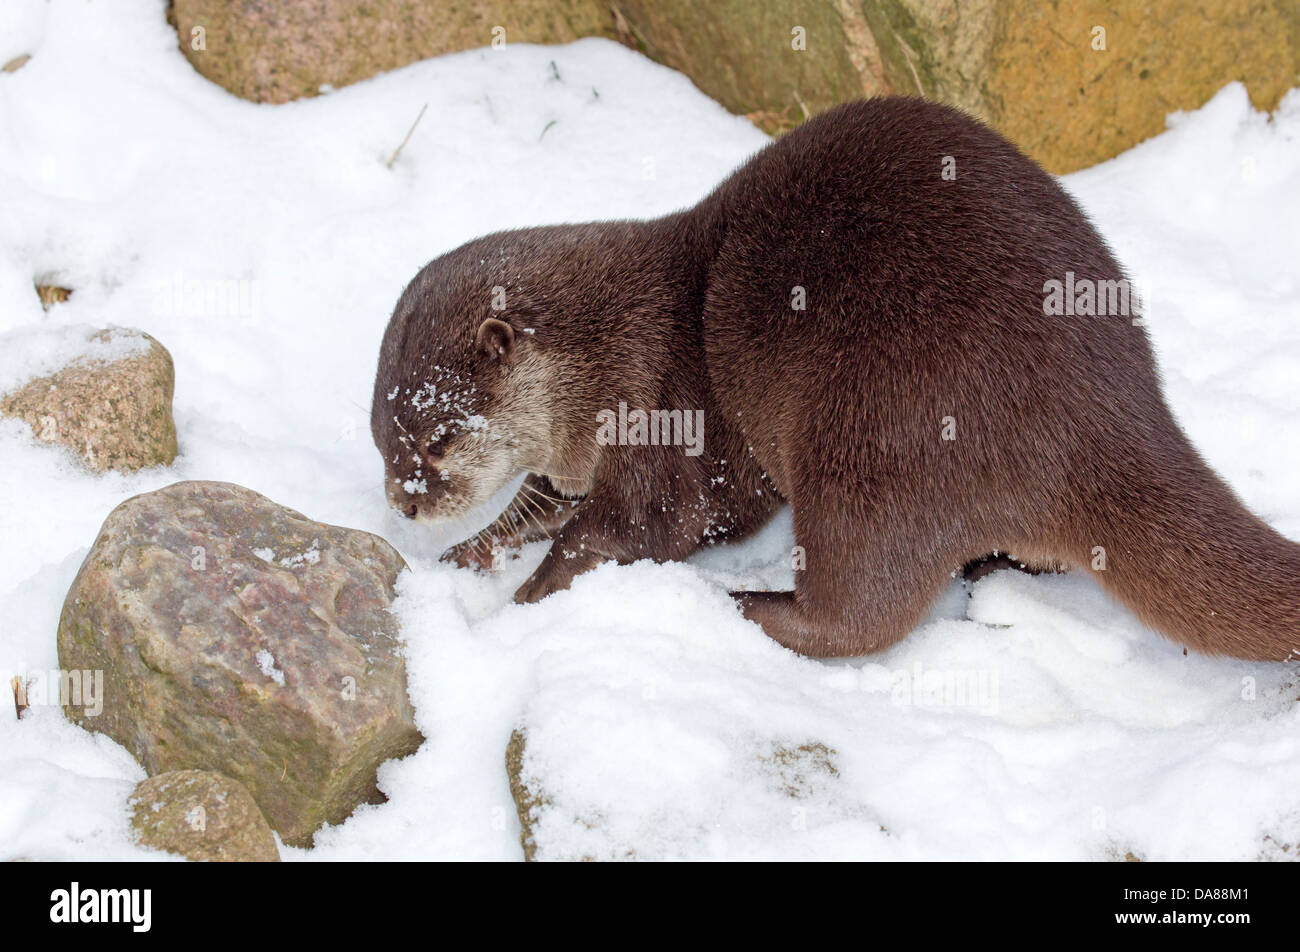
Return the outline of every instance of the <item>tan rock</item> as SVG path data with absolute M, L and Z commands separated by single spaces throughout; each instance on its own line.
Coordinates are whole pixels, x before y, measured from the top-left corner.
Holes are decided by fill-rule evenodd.
M 433 0 L 294 0 L 175 0 L 173 12 L 182 51 L 201 74 L 237 95 L 252 101 L 278 103 L 318 94 L 322 86 L 341 87 L 418 60 L 467 49 L 491 46 L 498 26 L 506 43 L 566 43 L 588 35 L 616 38 L 613 15 L 602 0 L 486 0 L 482 2 L 447 3 Z
M 1229 81 L 1244 81 L 1257 108 L 1272 110 L 1286 91 L 1300 84 L 1300 4 L 1265 0 L 1155 0 L 1143 4 L 1043 3 L 1038 0 L 776 0 L 761 5 L 729 0 L 701 7 L 687 0 L 616 0 L 645 53 L 689 75 L 700 89 L 734 111 L 749 114 L 771 132 L 787 128 L 801 114 L 800 101 L 814 112 L 858 96 L 888 93 L 919 95 L 956 105 L 990 123 L 1053 172 L 1064 173 L 1101 162 L 1164 130 L 1167 113 L 1200 107 Z M 791 52 L 788 34 L 795 23 L 807 28 L 807 53 Z
M 544 805 L 542 798 L 534 793 L 525 777 L 523 764 L 526 745 L 525 735 L 522 731 L 514 730 L 511 735 L 506 749 L 505 760 L 508 782 L 520 824 L 520 843 L 524 853 L 525 862 L 535 861 L 536 847 L 532 829 L 536 810 Z
M 278 862 L 280 858 L 273 833 L 248 790 L 237 781 L 213 771 L 185 770 L 159 774 L 138 784 L 128 802 L 132 809 L 131 822 L 142 846 L 176 853 L 196 861 L 231 862 Z
M 984 86 L 987 115 L 994 125 L 1052 172 L 1063 173 L 1093 165 L 1163 131 L 1167 113 L 1198 108 L 1231 80 L 1243 81 L 1256 108 L 1272 110 L 1287 90 L 1300 84 L 1300 6 L 1291 0 L 1200 0 L 1150 0 L 1141 4 L 1108 3 L 1042 4 L 1027 0 L 998 2 Z M 1105 30 L 1105 50 L 1094 49 L 1096 27 Z
M 389 612 L 396 579 L 406 564 L 387 542 L 371 534 L 315 522 L 248 489 L 227 483 L 183 482 L 127 500 L 110 514 L 67 595 L 59 623 L 58 648 L 61 669 L 79 674 L 63 700 L 67 717 L 122 744 L 152 775 L 184 769 L 216 770 L 243 783 L 286 844 L 307 846 L 322 823 L 340 823 L 362 802 L 382 802 L 375 772 L 383 761 L 413 752 L 422 741 L 413 719 L 396 617 Z
M 866 6 L 854 0 L 771 0 L 759 4 L 748 0 L 718 0 L 707 5 L 688 0 L 615 0 L 613 4 L 640 49 L 650 57 L 688 75 L 701 91 L 772 133 L 788 129 L 806 117 L 842 101 L 894 91 L 885 75 L 881 52 L 868 20 Z
M 36 284 L 35 288 L 43 310 L 48 311 L 56 305 L 66 302 L 72 296 L 72 289 L 52 284 Z
M 174 385 L 172 356 L 153 337 L 134 329 L 112 328 L 88 332 L 86 349 L 64 368 L 28 381 L 0 397 L 0 415 L 18 418 L 29 424 L 38 439 L 66 445 L 79 454 L 89 468 L 98 472 L 113 469 L 125 471 L 172 463 L 178 452 L 177 436 L 171 407 Z

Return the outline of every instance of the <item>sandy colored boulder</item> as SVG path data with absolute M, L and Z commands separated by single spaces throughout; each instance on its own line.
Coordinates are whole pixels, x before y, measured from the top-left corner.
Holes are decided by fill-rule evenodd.
M 1287 90 L 1300 83 L 1300 6 L 1292 0 L 1153 0 L 1144 4 L 1043 3 L 1038 0 L 780 0 L 759 4 L 730 0 L 704 5 L 688 0 L 616 0 L 633 36 L 646 54 L 689 75 L 700 89 L 733 111 L 751 116 L 769 131 L 782 131 L 806 109 L 814 113 L 857 96 L 890 93 L 920 95 L 957 106 L 990 123 L 1051 171 L 1062 174 L 1103 161 L 1164 130 L 1168 112 L 1199 108 L 1229 81 L 1244 81 L 1256 108 L 1273 110 Z M 791 50 L 791 30 L 799 25 L 806 31 L 806 52 Z
M 1164 130 L 1168 113 L 1199 108 L 1228 82 L 1242 81 L 1257 109 L 1273 110 L 1288 89 L 1300 82 L 1300 6 L 1292 0 L 1219 0 L 1187 3 L 1180 0 L 1153 0 L 1144 4 L 1042 3 L 1030 0 L 868 0 L 862 4 L 880 45 L 887 83 L 899 92 L 922 95 L 959 106 L 987 121 L 1051 171 L 1062 174 L 1101 162 Z
M 278 103 L 318 94 L 323 86 L 339 87 L 424 59 L 457 51 L 490 46 L 498 35 L 507 43 L 563 44 L 585 36 L 616 37 L 613 14 L 602 0 L 481 0 L 477 2 L 446 3 L 439 0 L 294 0 L 175 0 L 173 14 L 181 49 L 199 73 L 237 95 L 256 102 Z
M 213 771 L 187 770 L 165 773 L 149 778 L 137 785 L 128 801 L 132 811 L 131 824 L 143 846 L 175 853 L 196 861 L 231 862 L 278 862 L 280 858 L 273 834 L 248 790 L 237 781 Z
M 412 718 L 397 620 L 388 610 L 403 560 L 387 542 L 371 534 L 315 522 L 244 487 L 218 482 L 183 482 L 127 500 L 111 512 L 67 595 L 57 631 L 60 666 L 74 672 L 102 672 L 100 697 L 64 699 L 66 716 L 90 730 L 105 733 L 129 750 L 151 775 L 186 769 L 217 770 L 243 783 L 271 825 L 290 845 L 307 845 L 322 823 L 340 823 L 362 802 L 381 802 L 375 774 L 381 762 L 413 752 L 422 741 Z
M 1229 81 L 1245 82 L 1255 107 L 1271 110 L 1300 79 L 1300 5 L 1293 0 L 1156 0 L 1140 4 L 1041 2 L 1037 0 L 562 0 L 477 0 L 449 5 L 438 0 L 376 0 L 362 4 L 325 0 L 279 4 L 269 0 L 175 0 L 175 17 L 181 47 L 199 72 L 243 98 L 272 103 L 315 94 L 322 85 L 340 86 L 424 58 L 492 44 L 494 27 L 503 27 L 506 42 L 561 43 L 588 35 L 616 39 L 687 75 L 707 95 L 776 134 L 839 102 L 879 94 L 921 95 L 958 106 L 993 125 L 1054 173 L 1068 172 L 1100 162 L 1162 131 L 1167 113 L 1200 107 Z
M 38 439 L 69 446 L 94 471 L 116 470 L 129 471 L 151 466 L 171 464 L 178 452 L 177 434 L 172 412 L 174 373 L 171 355 L 157 340 L 141 331 L 123 328 L 87 330 L 86 346 L 64 367 L 27 381 L 0 396 L 0 414 L 28 422 Z
M 706 94 L 770 132 L 780 132 L 839 102 L 893 91 L 864 5 L 854 0 L 771 0 L 759 4 L 748 0 L 725 0 L 704 4 L 688 0 L 619 0 L 612 4 L 642 53 L 684 73 Z
M 1300 5 L 1292 0 L 1151 0 L 1143 4 L 1099 3 L 1045 5 L 1028 0 L 998 3 L 992 26 L 994 38 L 984 65 L 983 98 L 990 122 L 1051 171 L 1062 174 L 1101 162 L 1164 130 L 1167 113 L 1199 108 L 1231 80 L 1244 82 L 1256 109 L 1273 110 L 1287 90 L 1300 83 Z M 981 76 L 973 66 L 971 78 Z

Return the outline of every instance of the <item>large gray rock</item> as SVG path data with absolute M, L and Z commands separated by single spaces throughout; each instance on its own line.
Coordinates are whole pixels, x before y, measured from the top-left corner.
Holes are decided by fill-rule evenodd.
M 246 788 L 237 781 L 213 771 L 186 770 L 169 772 L 149 778 L 137 785 L 128 802 L 132 810 L 131 822 L 141 845 L 179 854 L 195 861 L 230 862 L 277 862 L 280 858 L 272 831 Z
M 153 774 L 186 769 L 216 770 L 242 782 L 287 844 L 307 845 L 321 824 L 341 822 L 362 802 L 380 802 L 375 775 L 380 762 L 415 751 L 422 739 L 414 724 L 396 618 L 387 610 L 404 560 L 388 543 L 374 535 L 315 522 L 239 485 L 211 482 L 183 482 L 127 500 L 110 514 L 67 595 L 58 631 L 59 663 L 65 671 L 103 671 L 103 692 L 94 704 L 64 704 L 70 719 L 118 740 Z

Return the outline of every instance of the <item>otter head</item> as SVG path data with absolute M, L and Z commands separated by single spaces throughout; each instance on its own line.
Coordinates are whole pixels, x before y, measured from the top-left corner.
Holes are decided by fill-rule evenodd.
M 548 443 L 548 421 L 538 392 L 544 367 L 531 336 L 516 317 L 493 311 L 492 281 L 473 278 L 474 271 L 452 254 L 428 264 L 404 291 L 384 336 L 373 399 L 371 429 L 385 466 L 385 488 L 389 504 L 399 513 L 421 522 L 443 522 L 473 513 L 521 472 L 536 466 Z

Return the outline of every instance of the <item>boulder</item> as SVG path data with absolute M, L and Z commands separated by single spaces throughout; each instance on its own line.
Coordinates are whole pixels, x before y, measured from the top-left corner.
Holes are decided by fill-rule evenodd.
M 490 44 L 493 26 L 504 26 L 508 42 L 558 43 L 593 35 L 618 39 L 690 77 L 701 91 L 771 132 L 782 132 L 815 113 L 852 98 L 891 93 L 922 95 L 960 107 L 989 122 L 1056 174 L 1072 171 L 1107 159 L 1163 130 L 1167 113 L 1200 107 L 1229 81 L 1243 81 L 1256 108 L 1273 109 L 1300 74 L 1300 15 L 1294 3 L 1253 0 L 1154 0 L 1141 4 L 1043 4 L 1033 0 L 718 0 L 485 0 L 451 5 L 435 0 L 382 0 L 354 5 L 338 0 L 309 0 L 284 6 L 268 0 L 175 0 L 175 15 L 182 48 L 200 72 L 238 95 L 257 101 L 280 102 L 358 80 L 423 58 Z M 205 28 L 206 49 L 194 49 L 196 26 Z
M 769 131 L 782 131 L 792 120 L 862 95 L 894 93 L 923 96 L 960 107 L 991 124 L 1054 173 L 1066 173 L 1101 162 L 1164 130 L 1167 113 L 1200 107 L 1229 81 L 1244 81 L 1256 108 L 1272 110 L 1300 75 L 1300 11 L 1294 3 L 1262 3 L 1257 0 L 1154 0 L 1141 4 L 1044 4 L 1035 0 L 775 0 L 760 4 L 731 0 L 702 5 L 690 0 L 617 0 L 630 31 L 648 55 L 689 75 L 700 89 L 734 112 L 750 115 Z M 806 50 L 793 50 L 791 31 L 796 24 L 805 28 Z
M 280 858 L 273 833 L 248 790 L 237 781 L 213 771 L 185 770 L 160 774 L 139 783 L 127 802 L 132 810 L 131 823 L 142 846 L 176 853 L 196 861 L 233 862 L 278 862 Z
M 698 88 L 733 112 L 747 116 L 767 132 L 779 133 L 840 102 L 892 92 L 881 51 L 866 14 L 867 5 L 851 0 L 769 0 L 760 4 L 747 0 L 719 0 L 705 5 L 688 0 L 621 0 L 614 4 L 642 53 L 689 76 Z
M 157 340 L 142 331 L 124 328 L 61 327 L 6 335 L 5 347 L 19 349 L 29 348 L 41 356 L 61 354 L 67 362 L 57 368 L 42 369 L 34 378 L 4 381 L 0 398 L 0 414 L 28 422 L 37 438 L 70 447 L 94 471 L 116 470 L 127 471 L 171 463 L 179 451 L 171 404 L 174 386 L 174 373 L 171 355 Z
M 286 844 L 307 846 L 321 824 L 341 822 L 362 802 L 381 802 L 375 774 L 382 761 L 415 751 L 422 739 L 413 722 L 397 620 L 388 610 L 403 560 L 387 542 L 372 534 L 319 523 L 238 485 L 215 482 L 183 482 L 127 500 L 110 514 L 67 595 L 57 632 L 60 666 L 70 672 L 102 672 L 102 692 L 93 706 L 64 698 L 68 717 L 121 743 L 152 775 L 186 769 L 216 770 L 243 783 Z
M 586 36 L 616 37 L 613 14 L 602 0 L 486 0 L 454 4 L 433 0 L 369 0 L 365 3 L 332 0 L 174 0 L 173 13 L 181 49 L 199 73 L 237 95 L 256 102 L 278 103 L 319 94 L 323 87 L 340 87 L 422 59 L 462 50 L 491 46 L 495 28 L 504 29 L 504 41 L 547 44 L 564 43 Z
M 1300 75 L 1300 10 L 1294 2 L 1271 3 L 1254 0 L 1150 0 L 1141 4 L 1044 4 L 1029 0 L 959 4 L 952 0 L 902 0 L 901 6 L 913 11 L 914 35 L 928 34 L 934 70 L 925 95 L 952 101 L 976 112 L 1055 174 L 1067 173 L 1104 161 L 1165 130 L 1168 113 L 1199 108 L 1230 81 L 1243 81 L 1256 109 L 1273 110 Z

